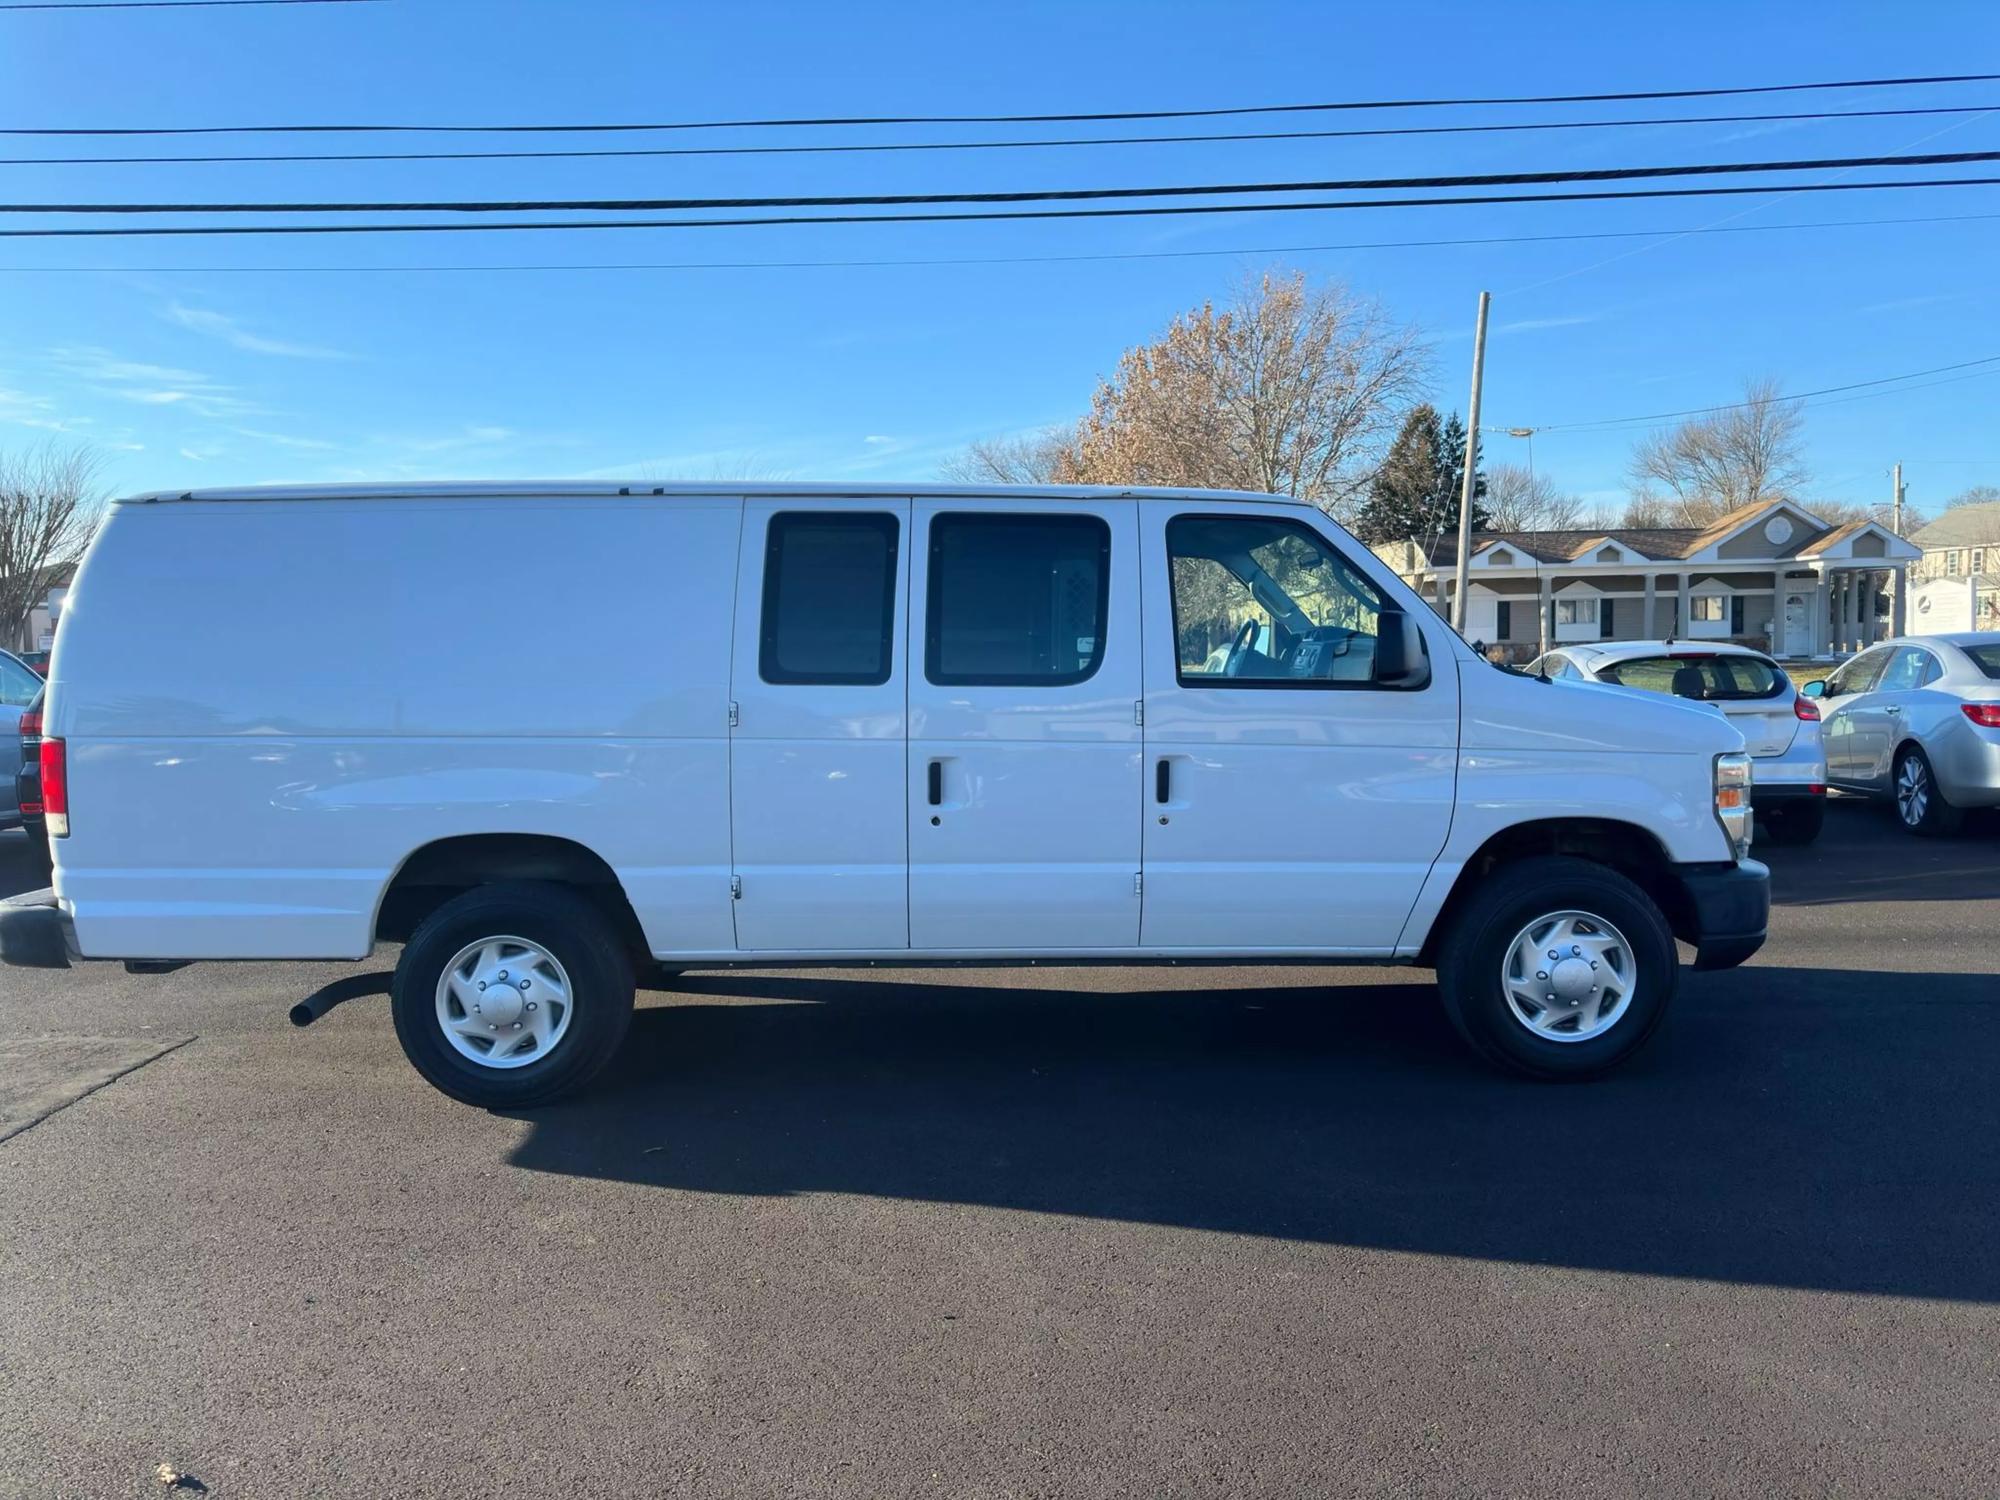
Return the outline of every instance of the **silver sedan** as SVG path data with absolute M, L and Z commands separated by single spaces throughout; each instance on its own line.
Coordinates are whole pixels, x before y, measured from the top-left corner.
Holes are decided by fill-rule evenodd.
M 1955 831 L 1966 808 L 2000 806 L 2000 632 L 1966 632 L 1945 635 L 1906 637 L 1878 645 L 1850 660 L 1823 682 L 1808 683 L 1803 691 L 1822 702 L 1829 781 L 1842 789 L 1892 799 L 1904 828 L 1922 835 Z

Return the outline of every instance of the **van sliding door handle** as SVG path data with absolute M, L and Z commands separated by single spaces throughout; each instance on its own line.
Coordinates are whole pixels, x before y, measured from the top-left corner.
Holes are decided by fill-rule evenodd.
M 942 760 L 932 760 L 928 766 L 928 801 L 931 806 L 940 806 L 942 801 Z
M 1170 802 L 1170 760 L 1163 758 L 1156 763 L 1156 801 L 1161 804 Z

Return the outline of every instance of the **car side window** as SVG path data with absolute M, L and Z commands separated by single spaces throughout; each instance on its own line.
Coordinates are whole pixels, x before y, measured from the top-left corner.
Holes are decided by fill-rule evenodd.
M 1872 691 L 1887 665 L 1889 652 L 1886 648 L 1877 648 L 1855 658 L 1837 670 L 1828 681 L 1827 696 L 1842 696 Z
M 1054 686 L 1079 683 L 1093 676 L 1104 657 L 1108 607 L 1110 527 L 1097 516 L 1000 513 L 937 514 L 930 524 L 926 622 L 926 677 L 932 684 Z
M 1888 692 L 1916 690 L 1925 680 L 1925 670 L 1931 659 L 1928 653 L 1916 648 L 1905 647 L 1897 649 L 1880 679 L 1875 690 Z
M 759 675 L 769 684 L 879 685 L 888 681 L 892 670 L 897 573 L 898 519 L 890 514 L 804 511 L 772 515 L 767 532 L 759 658 Z
M 1183 515 L 1172 518 L 1166 528 L 1178 682 L 1187 687 L 1371 687 L 1382 598 L 1371 583 L 1306 525 L 1287 519 L 1249 515 L 1222 516 Z
M 10 658 L 0 656 L 0 706 L 27 708 L 45 684 L 29 669 Z

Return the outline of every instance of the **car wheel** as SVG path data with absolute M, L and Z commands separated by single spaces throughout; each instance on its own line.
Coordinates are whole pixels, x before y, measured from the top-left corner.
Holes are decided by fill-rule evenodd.
M 1894 781 L 1894 803 L 1899 822 L 1907 831 L 1923 836 L 1943 836 L 1956 832 L 1962 821 L 1962 812 L 1948 802 L 1937 785 L 1933 771 L 1923 750 L 1913 744 L 1904 748 L 1896 762 Z
M 1678 983 L 1678 955 L 1670 927 L 1657 905 L 1637 884 L 1605 866 L 1572 857 L 1542 857 L 1500 867 L 1490 875 L 1453 923 L 1439 954 L 1438 979 L 1447 1012 L 1464 1040 L 1491 1063 L 1542 1079 L 1581 1079 L 1602 1074 L 1631 1056 L 1652 1036 L 1668 1010 Z
M 598 909 L 570 888 L 556 885 L 509 884 L 481 887 L 447 902 L 419 926 L 404 949 L 392 982 L 392 1012 L 399 1040 L 412 1065 L 439 1090 L 465 1103 L 499 1110 L 544 1104 L 579 1090 L 609 1062 L 628 1030 L 634 1002 L 633 965 L 615 927 Z
M 1766 828 L 1773 843 L 1780 845 L 1806 845 L 1817 839 L 1823 829 L 1825 814 L 1824 801 L 1815 799 L 1809 802 L 1798 802 L 1766 815 Z

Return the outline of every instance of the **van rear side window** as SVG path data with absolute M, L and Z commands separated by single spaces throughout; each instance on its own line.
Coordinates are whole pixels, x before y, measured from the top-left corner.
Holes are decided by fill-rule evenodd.
M 880 685 L 891 677 L 897 568 L 898 520 L 881 513 L 791 512 L 774 515 L 769 522 L 764 577 L 759 672 L 771 684 Z
M 1108 595 L 1110 531 L 1098 517 L 1019 514 L 947 514 L 935 516 L 930 525 L 925 675 L 932 684 L 1055 686 L 1082 682 L 1095 674 L 1104 652 Z

